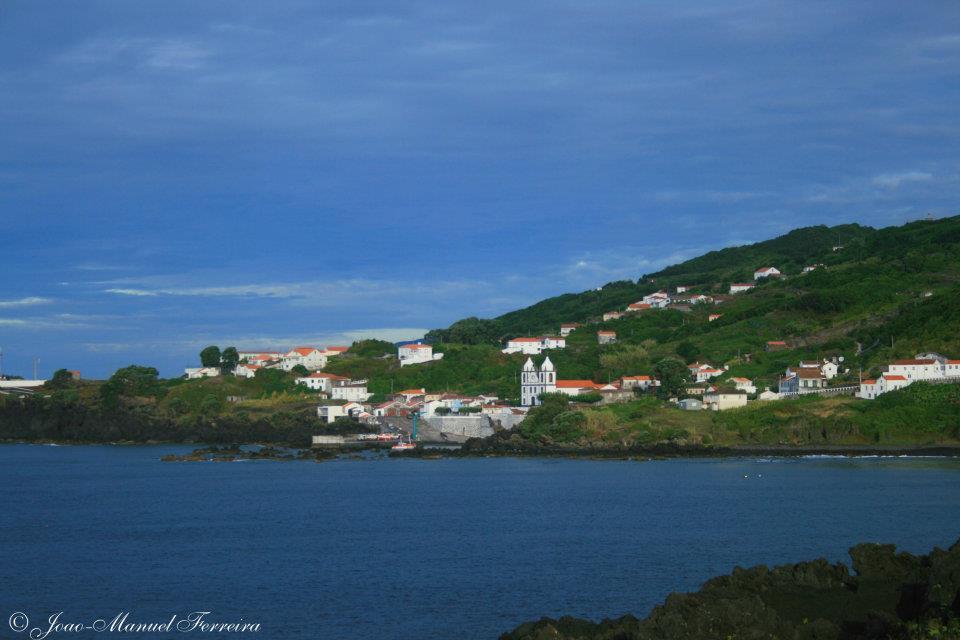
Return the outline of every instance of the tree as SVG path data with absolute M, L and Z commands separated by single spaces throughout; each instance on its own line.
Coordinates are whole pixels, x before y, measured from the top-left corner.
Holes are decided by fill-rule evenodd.
M 219 367 L 221 363 L 221 352 L 218 346 L 212 345 L 203 349 L 200 353 L 201 366 L 206 367 Z
M 217 396 L 210 394 L 205 396 L 200 405 L 200 413 L 207 417 L 212 417 L 218 414 L 221 409 L 221 401 Z
M 225 348 L 220 357 L 221 372 L 225 374 L 233 372 L 240 360 L 238 352 L 236 348 L 232 346 Z
M 53 375 L 50 381 L 47 382 L 45 386 L 50 389 L 58 390 L 59 389 L 64 389 L 70 387 L 73 381 L 73 376 L 70 371 L 63 369 L 58 369 Z
M 297 364 L 291 368 L 291 373 L 295 374 L 299 377 L 305 377 L 309 375 L 309 370 L 305 366 L 301 364 Z
M 657 395 L 662 398 L 666 398 L 678 396 L 682 394 L 689 380 L 689 371 L 684 363 L 674 358 L 667 358 L 658 362 L 654 367 L 655 376 L 659 379 L 660 385 L 657 390 Z
M 684 359 L 685 363 L 690 363 L 695 362 L 700 353 L 700 349 L 694 344 L 688 341 L 683 341 L 678 344 L 676 348 L 676 353 Z
M 158 372 L 156 368 L 131 365 L 117 370 L 106 383 L 101 386 L 100 393 L 104 406 L 111 409 L 118 406 L 118 400 L 120 396 L 146 396 L 159 394 L 161 390 L 158 380 Z

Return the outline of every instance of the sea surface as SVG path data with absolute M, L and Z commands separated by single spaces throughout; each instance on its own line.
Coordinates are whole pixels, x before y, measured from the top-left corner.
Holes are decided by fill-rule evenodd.
M 646 613 L 672 591 L 696 590 L 704 580 L 743 565 L 788 563 L 820 557 L 847 562 L 846 549 L 861 541 L 892 542 L 913 553 L 948 546 L 960 538 L 960 460 L 927 458 L 683 459 L 646 462 L 495 458 L 438 460 L 350 459 L 322 462 L 163 463 L 159 456 L 191 449 L 177 446 L 72 446 L 0 445 L 0 638 L 28 636 L 10 632 L 8 618 L 19 611 L 40 628 L 49 616 L 62 611 L 61 620 L 87 623 L 129 612 L 129 621 L 151 622 L 208 610 L 210 621 L 260 623 L 258 637 L 303 639 L 491 639 L 527 620 L 565 614 L 593 618 Z M 92 631 L 47 636 L 96 637 Z

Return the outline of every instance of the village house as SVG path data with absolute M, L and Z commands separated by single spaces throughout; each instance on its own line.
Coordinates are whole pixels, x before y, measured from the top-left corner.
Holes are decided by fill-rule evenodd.
M 808 273 L 813 271 L 819 268 L 823 268 L 824 266 L 823 264 L 819 263 L 817 264 L 809 265 L 803 268 L 802 272 L 804 273 Z
M 751 290 L 751 289 L 755 288 L 756 285 L 752 283 L 733 283 L 730 285 L 729 292 L 731 294 L 735 294 Z
M 691 377 L 691 380 L 697 383 L 705 382 L 724 373 L 724 371 L 716 368 L 709 364 L 693 363 L 687 366 Z
M 620 379 L 621 388 L 627 390 L 639 389 L 643 391 L 647 391 L 659 385 L 659 381 L 648 375 L 637 375 L 635 376 L 625 376 Z
M 401 367 L 409 365 L 435 361 L 442 359 L 444 354 L 440 353 L 434 354 L 432 345 L 418 343 L 401 345 L 398 349 L 398 357 Z
M 560 325 L 560 330 L 559 335 L 562 337 L 566 337 L 576 329 L 580 327 L 580 324 L 576 323 L 564 323 Z
M 721 411 L 729 409 L 744 407 L 747 405 L 747 393 L 743 391 L 735 389 L 714 387 L 707 391 L 703 396 L 703 405 L 705 409 L 716 411 Z
M 821 371 L 817 368 L 804 368 L 800 367 L 794 372 L 789 371 L 788 375 L 783 378 L 780 383 L 779 388 L 779 393 L 800 393 L 809 392 L 818 389 L 822 389 L 827 387 L 827 382 L 825 377 Z
M 896 360 L 885 367 L 884 371 L 889 374 L 900 375 L 911 381 L 936 379 L 944 377 L 944 367 L 935 359 L 932 358 L 928 359 L 914 359 Z
M 680 285 L 676 286 L 676 293 L 679 294 L 685 293 L 691 290 L 693 286 L 689 285 Z
M 647 295 L 642 298 L 642 304 L 650 305 L 651 308 L 665 308 L 670 304 L 671 300 L 669 294 L 663 290 Z
M 708 322 L 712 322 L 717 320 L 721 318 L 724 314 L 709 314 L 708 318 Z
M 538 355 L 543 351 L 549 349 L 566 348 L 566 339 L 562 337 L 544 336 L 539 337 L 520 337 L 509 339 L 506 348 L 501 351 L 506 354 L 520 353 L 528 355 Z
M 779 270 L 774 267 L 764 267 L 759 269 L 754 272 L 754 277 L 755 281 L 765 278 L 772 277 L 778 277 L 782 274 Z
M 255 377 L 257 371 L 261 369 L 261 365 L 242 362 L 235 367 L 234 372 L 235 376 L 249 379 Z
M 788 344 L 784 341 L 767 341 L 765 344 L 765 351 L 769 352 L 778 351 L 789 350 Z
M 757 389 L 752 380 L 742 377 L 732 377 L 727 381 L 732 384 L 733 384 L 735 389 L 749 394 L 753 394 L 757 392 Z
M 217 367 L 195 367 L 191 368 L 185 368 L 184 373 L 187 379 L 197 379 L 209 377 L 216 377 L 221 374 L 221 370 Z
M 418 397 L 423 397 L 427 396 L 426 388 L 420 388 L 416 389 L 408 389 L 400 391 L 395 394 L 394 395 L 400 398 L 405 402 L 408 402 Z
M 625 315 L 621 312 L 617 311 L 610 311 L 603 314 L 603 321 L 617 320 L 623 317 Z
M 698 295 L 691 296 L 690 301 L 693 304 L 709 304 L 714 302 L 713 298 L 709 296 L 701 294 L 696 294 Z
M 262 350 L 238 350 L 238 356 L 241 362 L 246 361 L 246 362 L 263 361 L 278 361 L 285 355 L 281 352 Z
M 347 378 L 329 373 L 315 372 L 307 376 L 297 378 L 296 383 L 307 387 L 313 390 L 324 392 L 330 394 L 335 383 L 350 380 Z
M 886 392 L 893 391 L 909 386 L 912 382 L 902 375 L 890 374 L 884 374 L 876 379 L 869 379 L 861 381 L 858 396 L 863 399 L 874 399 Z
M 615 331 L 603 330 L 597 332 L 598 343 L 601 345 L 606 345 L 613 344 L 617 342 L 617 335 Z
M 350 401 L 355 402 L 365 402 L 372 394 L 367 391 L 367 380 L 359 380 L 342 379 L 338 380 L 333 380 L 329 396 L 333 399 Z
M 333 423 L 337 418 L 346 417 L 357 417 L 363 410 L 363 406 L 355 402 L 347 402 L 346 404 L 340 405 L 321 405 L 317 407 L 317 414 L 319 419 L 327 423 Z
M 546 393 L 555 393 L 557 389 L 557 384 L 555 367 L 548 356 L 540 366 L 535 365 L 532 359 L 528 358 L 521 373 L 521 406 L 536 406 L 541 404 L 540 395 Z
M 678 407 L 682 410 L 693 411 L 698 411 L 703 409 L 703 403 L 700 399 L 694 398 L 686 398 L 681 400 L 677 403 Z
M 638 303 L 632 303 L 627 306 L 627 312 L 638 312 L 647 310 L 652 309 L 652 305 L 648 303 L 636 302 Z
M 556 380 L 556 391 L 569 396 L 576 396 L 585 394 L 598 392 L 602 385 L 589 380 Z
M 306 346 L 296 347 L 283 355 L 280 361 L 280 368 L 286 371 L 290 371 L 296 366 L 301 365 L 309 371 L 313 371 L 321 369 L 327 365 L 327 356 L 320 350 L 314 347 Z

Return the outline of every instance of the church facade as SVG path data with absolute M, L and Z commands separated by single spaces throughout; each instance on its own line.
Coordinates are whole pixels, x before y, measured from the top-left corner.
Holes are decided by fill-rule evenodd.
M 541 404 L 540 395 L 544 393 L 555 393 L 557 389 L 556 382 L 556 370 L 548 356 L 540 366 L 535 365 L 532 358 L 528 358 L 521 373 L 521 406 L 536 406 Z

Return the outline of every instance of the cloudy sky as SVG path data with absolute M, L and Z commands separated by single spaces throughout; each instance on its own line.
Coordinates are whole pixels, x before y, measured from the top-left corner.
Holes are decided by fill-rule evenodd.
M 710 249 L 768 238 L 798 226 L 855 221 L 876 226 L 956 212 L 960 178 L 960 7 L 957 2 L 688 0 L 492 1 L 81 1 L 5 0 L 0 6 L 0 341 L 5 372 L 27 375 L 36 356 L 43 376 L 63 366 L 96 378 L 129 363 L 153 364 L 174 375 L 206 344 L 266 347 L 337 343 L 371 335 L 403 340 L 466 315 L 490 316 L 556 294 L 642 274 Z

